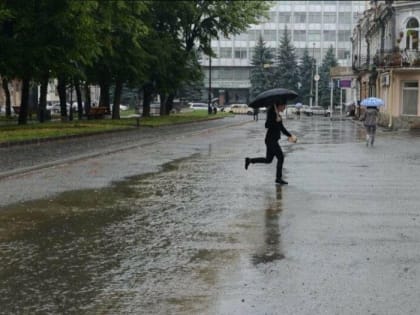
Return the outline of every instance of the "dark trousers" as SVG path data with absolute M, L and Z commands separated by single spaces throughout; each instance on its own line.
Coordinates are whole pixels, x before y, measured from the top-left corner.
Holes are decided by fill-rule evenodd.
M 277 164 L 276 179 L 282 179 L 282 171 L 284 159 L 284 156 L 280 146 L 277 141 L 271 142 L 273 141 L 267 142 L 266 140 L 266 146 L 267 150 L 266 153 L 266 157 L 255 158 L 251 158 L 250 161 L 252 163 L 264 163 L 268 164 L 272 162 L 274 157 L 278 158 L 277 159 Z

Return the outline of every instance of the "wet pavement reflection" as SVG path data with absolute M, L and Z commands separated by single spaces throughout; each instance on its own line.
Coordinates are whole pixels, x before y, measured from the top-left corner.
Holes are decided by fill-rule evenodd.
M 218 166 L 208 162 L 212 157 L 212 145 L 203 155 L 197 154 L 164 165 L 161 172 L 136 176 L 103 189 L 72 191 L 47 200 L 40 200 L 8 206 L 0 210 L 0 256 L 2 263 L 0 267 L 0 304 L 5 314 L 35 313 L 76 314 L 129 313 L 137 314 L 139 309 L 151 314 L 174 312 L 198 312 L 209 303 L 207 293 L 217 280 L 217 270 L 236 255 L 231 249 L 237 241 L 232 233 L 226 233 L 222 228 L 226 213 L 234 205 L 219 197 L 221 191 L 213 188 L 220 175 L 216 171 Z
M 253 264 L 257 265 L 261 263 L 267 263 L 272 262 L 276 260 L 280 260 L 285 258 L 284 254 L 281 251 L 281 244 L 280 240 L 281 236 L 279 225 L 279 217 L 281 213 L 282 209 L 281 198 L 282 200 L 282 186 L 276 186 L 276 195 L 277 199 L 275 204 L 265 210 L 264 240 L 264 244 L 258 249 L 263 252 L 254 254 L 252 258 Z
M 244 171 L 244 156 L 264 153 L 264 120 L 215 131 L 207 131 L 166 141 L 162 140 L 149 147 L 130 154 L 129 150 L 118 153 L 116 161 L 124 160 L 136 170 L 136 159 L 154 159 L 164 156 L 172 156 L 175 149 L 183 157 L 174 159 L 153 171 L 114 182 L 105 188 L 72 190 L 42 199 L 8 205 L 0 209 L 0 314 L 279 314 L 310 314 L 314 313 L 337 314 L 369 314 L 373 302 L 357 305 L 352 302 L 368 295 L 372 288 L 365 279 L 375 273 L 379 279 L 379 265 L 393 284 L 402 283 L 399 291 L 404 298 L 416 291 L 415 270 L 418 223 L 414 180 L 406 180 L 411 174 L 420 175 L 418 165 L 417 135 L 387 134 L 380 130 L 376 147 L 369 150 L 363 145 L 364 129 L 352 122 L 303 117 L 299 121 L 290 119 L 285 125 L 299 136 L 299 142 L 293 145 L 281 140 L 286 155 L 284 173 L 290 185 L 274 186 L 275 164 L 254 166 Z M 92 171 L 89 166 L 66 166 L 65 177 L 77 171 Z M 104 164 L 98 156 L 93 169 L 103 176 Z M 27 177 L 48 180 L 51 170 L 46 170 L 37 177 L 33 174 Z M 391 278 L 404 263 L 403 279 Z M 388 290 L 378 285 L 374 289 L 385 297 Z M 342 282 L 353 289 L 341 292 Z M 401 179 L 406 176 L 396 188 L 392 178 Z M 345 305 L 355 312 L 342 312 Z M 401 167 L 395 168 L 395 161 L 403 161 Z M 390 141 L 395 150 L 389 151 Z M 401 255 L 393 262 L 396 253 Z

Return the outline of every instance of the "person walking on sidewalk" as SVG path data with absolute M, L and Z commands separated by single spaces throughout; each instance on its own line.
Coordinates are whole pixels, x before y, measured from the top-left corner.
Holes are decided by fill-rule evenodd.
M 258 121 L 259 110 L 258 108 L 254 108 L 253 113 L 253 120 Z
M 282 172 L 284 159 L 284 155 L 278 141 L 280 138 L 282 133 L 287 136 L 290 142 L 295 142 L 298 140 L 295 136 L 288 132 L 286 128 L 284 127 L 280 113 L 282 113 L 286 107 L 285 101 L 281 101 L 270 107 L 267 113 L 267 117 L 265 125 L 267 129 L 265 140 L 266 148 L 266 157 L 251 158 L 247 157 L 245 159 L 245 169 L 247 170 L 250 164 L 259 163 L 263 163 L 270 164 L 275 156 L 277 159 L 277 163 L 276 178 L 275 183 L 280 185 L 284 185 L 288 184 L 282 177 Z
M 366 146 L 369 146 L 369 143 L 373 146 L 375 139 L 376 130 L 377 124 L 378 112 L 378 108 L 376 107 L 367 107 L 363 114 L 361 116 L 360 120 L 365 122 L 364 123 L 364 124 L 366 132 Z

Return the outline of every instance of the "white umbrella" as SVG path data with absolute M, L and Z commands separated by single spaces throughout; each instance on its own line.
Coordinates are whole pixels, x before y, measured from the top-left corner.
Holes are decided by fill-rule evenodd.
M 369 97 L 365 99 L 364 98 L 361 102 L 361 105 L 367 107 L 377 107 L 382 106 L 384 105 L 384 101 L 382 99 L 374 97 Z

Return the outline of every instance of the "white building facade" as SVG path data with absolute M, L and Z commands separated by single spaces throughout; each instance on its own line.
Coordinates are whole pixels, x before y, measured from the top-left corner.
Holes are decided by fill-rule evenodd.
M 211 83 L 209 83 L 209 59 L 206 55 L 201 62 L 206 76 L 205 81 L 206 86 L 211 84 L 211 97 L 219 97 L 219 104 L 230 103 L 249 103 L 249 98 L 251 61 L 254 48 L 260 35 L 262 36 L 267 46 L 276 54 L 286 26 L 296 51 L 299 60 L 306 46 L 319 65 L 330 45 L 334 48 L 336 57 L 341 66 L 351 66 L 352 55 L 350 39 L 352 35 L 352 31 L 361 13 L 366 9 L 368 1 L 273 1 L 269 14 L 269 18 L 258 25 L 252 25 L 247 31 L 232 38 L 222 38 L 212 41 L 212 47 L 218 58 L 211 58 Z

